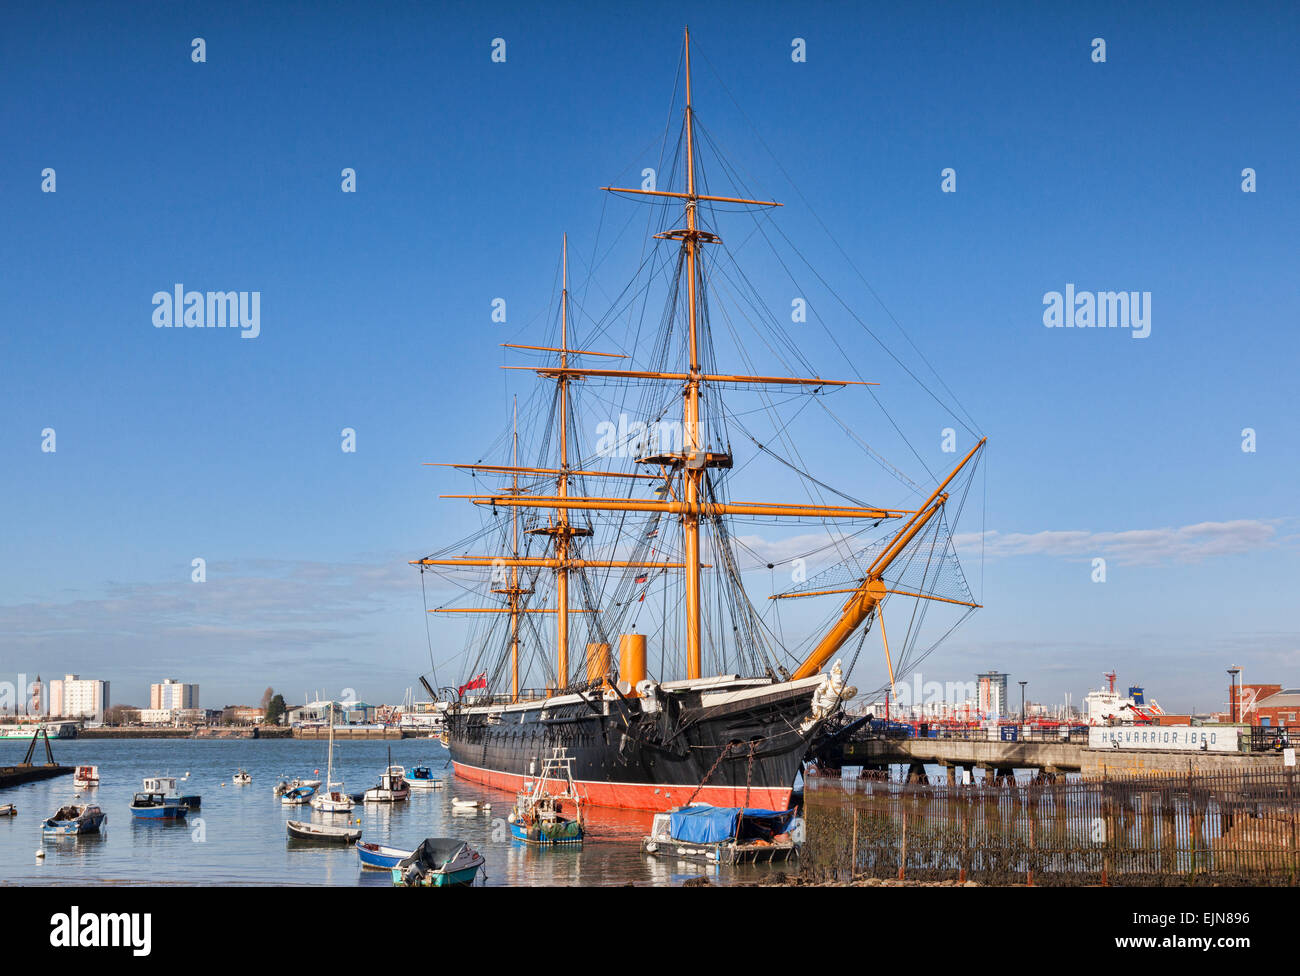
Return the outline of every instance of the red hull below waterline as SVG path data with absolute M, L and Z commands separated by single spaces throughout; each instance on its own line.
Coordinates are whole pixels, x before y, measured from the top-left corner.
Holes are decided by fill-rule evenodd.
M 664 812 L 692 801 L 727 807 L 747 806 L 753 808 L 784 810 L 789 808 L 792 788 L 751 788 L 747 799 L 744 787 L 705 785 L 697 791 L 694 785 L 656 785 L 575 780 L 578 791 L 590 804 L 601 807 L 658 812 Z M 517 794 L 524 787 L 525 776 L 480 768 L 457 762 L 452 762 L 457 778 Z

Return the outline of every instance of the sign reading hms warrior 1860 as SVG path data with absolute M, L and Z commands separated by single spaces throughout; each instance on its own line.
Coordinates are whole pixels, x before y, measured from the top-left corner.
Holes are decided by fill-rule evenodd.
M 1151 726 L 1109 726 L 1089 728 L 1089 749 L 1123 749 L 1228 752 L 1238 752 L 1240 747 L 1240 729 L 1233 727 Z

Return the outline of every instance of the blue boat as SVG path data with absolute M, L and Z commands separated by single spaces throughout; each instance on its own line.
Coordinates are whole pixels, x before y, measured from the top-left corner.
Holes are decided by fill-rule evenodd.
M 189 808 L 177 797 L 157 792 L 141 792 L 135 794 L 130 808 L 133 816 L 140 819 L 165 820 L 183 819 L 187 815 Z
M 406 887 L 446 887 L 472 884 L 478 872 L 484 863 L 484 858 L 466 843 L 455 839 L 443 838 L 427 838 L 409 855 L 391 869 L 394 885 Z
M 795 809 L 780 811 L 753 808 L 719 807 L 699 803 L 654 815 L 651 834 L 643 838 L 642 849 L 645 854 L 666 858 L 696 860 L 711 864 L 734 864 L 782 861 L 798 857 L 804 829 Z
M 380 869 L 393 869 L 404 859 L 411 857 L 415 852 L 371 843 L 365 843 L 358 841 L 355 845 L 362 866 Z
M 281 803 L 285 805 L 301 805 L 309 803 L 316 792 L 315 787 L 307 786 L 300 786 L 290 790 L 281 796 Z
M 443 787 L 443 780 L 433 774 L 431 767 L 427 766 L 415 766 L 406 778 L 412 790 L 438 789 Z
M 184 806 L 189 810 L 197 810 L 201 804 L 201 795 L 193 794 L 189 795 L 181 794 L 178 788 L 178 778 L 173 776 L 144 777 L 142 784 L 142 792 L 153 793 L 160 793 Z M 188 772 L 184 778 L 188 779 Z
M 107 816 L 98 805 L 70 805 L 59 809 L 54 815 L 43 822 L 42 833 L 46 836 L 73 836 L 99 832 L 102 825 L 106 822 Z

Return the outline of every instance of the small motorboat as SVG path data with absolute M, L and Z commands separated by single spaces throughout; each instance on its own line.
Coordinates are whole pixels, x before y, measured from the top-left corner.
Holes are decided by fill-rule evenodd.
M 430 766 L 414 766 L 406 780 L 412 790 L 430 790 L 442 788 L 444 784 L 442 779 L 435 776 Z
M 712 864 L 734 864 L 782 861 L 799 857 L 804 828 L 795 808 L 783 811 L 748 808 L 719 807 L 699 803 L 654 815 L 651 834 L 643 838 L 642 849 L 645 854 L 676 859 L 690 859 Z
M 188 806 L 180 802 L 179 798 L 159 792 L 139 792 L 134 795 L 130 808 L 133 816 L 140 819 L 183 819 L 189 811 Z
M 405 774 L 405 767 L 392 764 L 391 746 L 388 751 L 388 765 L 380 777 L 379 783 L 364 792 L 364 802 L 396 802 L 403 801 L 409 798 L 411 789 Z
M 241 768 L 232 777 L 233 784 L 238 785 L 249 785 L 252 781 L 251 775 Z
M 410 786 L 405 777 L 405 767 L 398 765 L 389 765 L 381 775 L 379 783 L 364 792 L 364 802 L 397 802 L 407 800 L 410 794 Z
M 316 779 L 295 778 L 291 780 L 283 777 L 274 789 L 274 796 L 281 796 L 294 789 L 305 786 L 314 789 L 319 788 L 322 780 Z
M 201 805 L 201 796 L 196 794 L 184 795 L 179 792 L 177 777 L 171 776 L 144 777 L 142 784 L 142 793 L 161 793 L 183 805 L 190 811 L 199 809 Z M 189 773 L 183 778 L 188 779 Z
M 98 833 L 108 817 L 97 805 L 74 805 L 61 807 L 54 815 L 43 822 L 42 833 L 46 836 L 70 836 L 94 833 Z
M 91 765 L 82 765 L 75 768 L 73 784 L 75 788 L 80 789 L 94 788 L 100 786 L 100 777 L 98 767 Z
M 451 802 L 453 811 L 460 812 L 476 812 L 480 810 L 486 811 L 490 811 L 492 805 L 483 801 L 453 797 Z
M 17 807 L 13 804 L 0 805 L 0 817 L 9 817 L 16 816 L 17 812 Z
M 320 824 L 305 821 L 287 820 L 286 825 L 289 837 L 296 839 L 314 841 L 352 843 L 359 841 L 362 834 L 362 828 Z
M 485 859 L 466 842 L 447 838 L 427 838 L 410 854 L 391 869 L 393 884 L 405 887 L 418 887 L 431 886 L 443 887 L 472 884 Z
M 359 841 L 354 845 L 363 867 L 383 869 L 391 869 L 397 866 L 402 860 L 411 856 L 415 852 L 371 843 L 364 843 Z
M 280 800 L 283 805 L 304 805 L 310 803 L 316 791 L 314 787 L 304 785 L 292 788 L 281 796 Z

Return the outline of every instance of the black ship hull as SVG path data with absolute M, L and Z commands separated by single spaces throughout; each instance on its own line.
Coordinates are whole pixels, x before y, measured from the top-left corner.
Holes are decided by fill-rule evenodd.
M 525 704 L 491 706 L 476 704 L 454 706 L 447 714 L 446 733 L 457 777 L 514 792 L 541 769 L 543 760 L 560 748 L 573 760 L 572 773 L 580 793 L 594 806 L 663 811 L 694 801 L 717 805 L 786 809 L 802 761 L 822 722 L 811 715 L 818 678 L 796 682 L 663 691 L 649 699 L 571 695 Z

